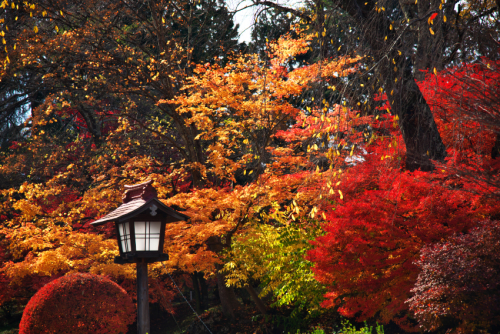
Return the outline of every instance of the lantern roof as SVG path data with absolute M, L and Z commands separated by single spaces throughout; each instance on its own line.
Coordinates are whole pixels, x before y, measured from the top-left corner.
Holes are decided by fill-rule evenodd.
M 169 222 L 174 222 L 188 219 L 189 217 L 169 207 L 161 202 L 157 197 L 157 192 L 151 184 L 154 181 L 150 180 L 143 183 L 134 185 L 125 185 L 126 190 L 122 198 L 122 203 L 120 206 L 103 217 L 91 223 L 91 225 L 101 225 L 108 222 L 113 221 L 117 222 L 126 220 L 140 214 L 149 209 L 153 213 L 162 212 L 169 217 Z

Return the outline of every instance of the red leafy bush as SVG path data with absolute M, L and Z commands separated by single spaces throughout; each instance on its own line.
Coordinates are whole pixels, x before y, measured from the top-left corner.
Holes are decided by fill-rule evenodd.
M 446 166 L 441 166 L 451 173 L 459 175 L 463 178 L 493 185 L 491 196 L 500 196 L 500 61 L 492 61 L 484 58 L 475 64 L 466 64 L 445 70 L 436 75 L 428 74 L 425 80 L 419 83 L 420 88 L 433 112 L 441 136 L 448 149 L 448 157 Z
M 416 263 L 421 270 L 414 289 L 415 296 L 409 300 L 410 309 L 414 312 L 421 326 L 427 330 L 434 330 L 442 326 L 455 327 L 455 333 L 468 333 L 488 331 L 494 326 L 500 325 L 500 221 L 488 221 L 482 223 L 467 234 L 462 234 L 451 237 L 447 241 L 424 247 L 420 253 L 420 258 Z
M 342 189 L 345 200 L 327 215 L 326 235 L 316 239 L 314 249 L 310 251 L 308 259 L 315 262 L 314 272 L 318 280 L 327 285 L 329 291 L 325 296 L 324 307 L 337 307 L 342 315 L 363 320 L 373 317 L 384 323 L 394 321 L 407 330 L 412 326 L 403 315 L 408 308 L 405 302 L 411 295 L 411 291 L 419 272 L 414 262 L 419 258 L 420 249 L 427 244 L 437 242 L 457 232 L 466 231 L 484 217 L 498 211 L 498 206 L 477 195 L 457 188 L 464 187 L 470 190 L 475 189 L 473 184 L 458 184 L 456 180 L 421 172 L 410 173 L 393 168 L 387 168 L 375 162 L 381 157 L 372 153 L 364 163 L 352 168 L 344 178 Z
M 317 279 L 329 288 L 322 306 L 336 308 L 342 315 L 360 320 L 375 318 L 384 323 L 393 321 L 406 330 L 417 330 L 406 301 L 410 296 L 420 270 L 415 263 L 420 257 L 422 247 L 440 242 L 457 233 L 466 233 L 486 218 L 496 219 L 500 213 L 498 159 L 492 152 L 500 129 L 498 113 L 500 101 L 497 97 L 500 68 L 495 62 L 476 66 L 464 66 L 436 75 L 429 75 L 420 86 L 434 113 L 439 130 L 448 148 L 448 159 L 443 163 L 436 162 L 436 169 L 431 173 L 417 171 L 412 173 L 402 170 L 404 151 L 396 119 L 384 113 L 373 126 L 376 140 L 365 146 L 364 161 L 346 171 L 338 188 L 344 195 L 342 200 L 333 202 L 334 206 L 326 216 L 325 235 L 316 239 L 314 249 L 309 252 L 308 259 L 315 263 L 314 271 Z M 467 323 L 467 316 L 457 313 L 452 316 L 463 317 L 462 322 Z
M 20 334 L 49 333 L 126 333 L 128 325 L 132 324 L 135 319 L 135 308 L 131 299 L 123 289 L 115 283 L 104 277 L 95 275 L 78 273 L 62 277 L 44 286 L 30 300 L 24 311 L 20 326 Z

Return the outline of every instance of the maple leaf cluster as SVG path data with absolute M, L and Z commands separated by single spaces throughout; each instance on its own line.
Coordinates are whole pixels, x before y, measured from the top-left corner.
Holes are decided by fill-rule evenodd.
M 426 246 L 421 250 L 419 259 L 416 263 L 420 270 L 415 286 L 411 291 L 415 294 L 409 301 L 410 309 L 415 315 L 422 327 L 429 331 L 439 328 L 446 322 L 455 322 L 456 332 L 461 333 L 473 332 L 478 330 L 489 331 L 499 324 L 499 281 L 500 227 L 498 221 L 486 221 L 479 224 L 467 234 L 457 234 L 442 242 Z
M 26 82 L 25 88 L 35 91 L 40 82 L 50 88 L 24 123 L 27 138 L 11 142 L 0 158 L 0 177 L 5 183 L 0 191 L 0 244 L 6 255 L 0 270 L 0 286 L 16 287 L 0 296 L 0 307 L 21 296 L 24 289 L 29 296 L 55 277 L 82 272 L 110 276 L 133 296 L 134 266 L 112 263 L 118 252 L 112 223 L 96 229 L 89 224 L 120 205 L 123 186 L 151 179 L 161 201 L 189 216 L 190 220 L 167 225 L 164 250 L 170 256 L 164 267 L 182 277 L 199 277 L 217 280 L 219 289 L 263 284 L 261 296 L 273 295 L 274 306 L 295 305 L 317 311 L 324 291 L 323 308 L 335 308 L 344 316 L 398 323 L 404 329 L 414 329 L 413 321 L 421 310 L 406 301 L 412 298 L 425 251 L 459 233 L 470 233 L 479 222 L 499 215 L 499 62 L 487 60 L 427 74 L 417 95 L 412 77 L 413 98 L 426 97 L 449 158 L 426 165 L 430 171 L 407 171 L 437 155 L 434 151 L 407 163 L 408 135 L 409 118 L 395 110 L 393 91 L 377 95 L 373 108 L 359 106 L 362 111 L 348 107 L 344 94 L 352 85 L 352 76 L 366 69 L 366 58 L 354 53 L 299 66 L 296 60 L 310 50 L 314 36 L 299 29 L 265 45 L 264 55 L 232 53 L 198 63 L 193 60 L 197 49 L 176 34 L 179 26 L 191 32 L 185 11 L 191 4 L 155 1 L 145 18 L 139 3 L 86 1 L 86 7 L 56 2 L 49 6 L 43 1 L 20 4 L 1 2 L 2 16 L 6 49 L 1 56 L 0 79 L 27 78 L 25 71 L 38 80 Z M 162 264 L 151 264 L 150 274 L 161 283 L 150 287 L 153 300 L 171 306 L 159 296 L 173 297 L 172 286 L 164 281 L 166 274 Z M 404 82 L 397 73 L 389 81 Z M 316 89 L 322 93 L 315 98 L 309 93 Z M 365 95 L 355 101 L 369 101 Z
M 469 323 L 488 327 L 495 323 L 496 311 L 487 314 L 465 313 L 450 311 L 460 299 L 464 304 L 462 310 L 474 308 L 474 299 L 449 298 L 448 291 L 458 291 L 461 280 L 425 270 L 439 267 L 439 261 L 449 261 L 442 273 L 455 273 L 467 281 L 467 274 L 463 271 L 454 244 L 479 237 L 475 227 L 487 217 L 498 217 L 500 208 L 498 200 L 499 192 L 497 158 L 494 150 L 499 121 L 497 110 L 498 66 L 487 60 L 483 64 L 455 68 L 436 75 L 428 75 L 426 81 L 419 83 L 434 112 L 439 130 L 448 146 L 448 157 L 446 163 L 437 163 L 434 173 L 406 171 L 400 167 L 405 162 L 400 132 L 388 123 L 392 117 L 386 114 L 378 118 L 385 126 L 385 135 L 371 145 L 366 146 L 367 153 L 363 162 L 352 167 L 344 174 L 340 188 L 346 200 L 336 203 L 328 213 L 324 228 L 326 235 L 318 237 L 314 242 L 315 248 L 308 252 L 308 259 L 316 264 L 313 268 L 317 279 L 329 287 L 322 306 L 336 308 L 341 314 L 361 320 L 376 318 L 385 323 L 393 321 L 406 330 L 416 330 L 414 316 L 409 310 L 408 300 L 417 320 L 426 328 L 438 329 L 444 318 L 451 318 L 465 329 Z M 497 267 L 484 264 L 484 276 L 477 272 L 479 281 L 488 280 L 488 273 Z M 484 257 L 471 248 L 469 262 Z M 483 256 L 496 257 L 496 250 L 488 247 Z M 473 92 L 480 86 L 481 93 L 464 93 L 469 89 Z M 492 230 L 492 244 L 498 241 Z M 387 103 L 379 109 L 388 108 Z

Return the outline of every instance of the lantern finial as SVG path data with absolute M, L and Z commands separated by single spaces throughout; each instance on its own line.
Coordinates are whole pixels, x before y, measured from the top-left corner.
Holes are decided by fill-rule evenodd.
M 147 201 L 153 198 L 157 198 L 157 191 L 152 187 L 153 180 L 149 180 L 140 184 L 130 185 L 125 185 L 124 187 L 126 190 L 122 198 L 122 203 L 127 203 L 133 200 L 137 199 L 141 199 Z

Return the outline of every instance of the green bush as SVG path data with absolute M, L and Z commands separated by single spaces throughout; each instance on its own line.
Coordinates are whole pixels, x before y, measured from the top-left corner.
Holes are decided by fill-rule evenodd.
M 334 334 L 384 334 L 384 330 L 382 325 L 375 325 L 377 327 L 369 326 L 365 323 L 363 327 L 358 330 L 358 329 L 347 320 L 342 321 L 342 329 L 336 332 L 331 333 Z M 308 334 L 326 334 L 324 330 L 320 327 L 318 327 Z M 297 331 L 297 334 L 300 334 L 300 331 Z M 375 332 L 372 331 L 375 329 Z

